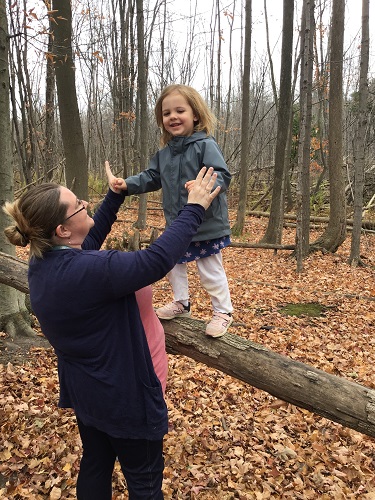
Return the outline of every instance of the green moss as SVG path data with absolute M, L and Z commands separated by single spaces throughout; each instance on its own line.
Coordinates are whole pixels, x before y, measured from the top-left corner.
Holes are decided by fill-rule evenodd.
M 316 317 L 323 315 L 326 311 L 326 307 L 321 304 L 317 303 L 295 303 L 291 304 L 288 304 L 279 309 L 280 313 L 284 315 L 295 316 L 299 317 L 303 316 Z

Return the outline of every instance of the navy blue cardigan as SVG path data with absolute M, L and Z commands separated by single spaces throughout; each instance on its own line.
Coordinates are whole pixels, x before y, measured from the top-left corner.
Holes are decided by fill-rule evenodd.
M 155 373 L 134 292 L 161 279 L 175 264 L 184 253 L 204 217 L 204 209 L 199 205 L 186 205 L 174 223 L 147 249 L 135 252 L 124 252 L 112 250 L 99 250 L 113 223 L 124 196 L 109 191 L 94 217 L 95 223 L 82 245 L 82 250 L 68 249 L 47 252 L 42 259 L 31 258 L 28 275 L 31 305 L 44 334 L 54 348 L 58 359 L 58 370 L 60 386 L 60 407 L 71 407 L 84 424 L 95 427 L 115 437 L 154 440 L 161 439 L 167 431 L 167 410 L 160 383 Z

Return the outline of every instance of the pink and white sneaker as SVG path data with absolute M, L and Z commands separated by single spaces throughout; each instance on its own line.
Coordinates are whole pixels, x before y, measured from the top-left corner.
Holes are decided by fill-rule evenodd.
M 177 301 L 172 301 L 174 302 L 169 303 L 164 306 L 159 308 L 155 311 L 157 315 L 160 319 L 169 320 L 178 317 L 190 317 L 191 313 L 190 312 L 190 302 L 188 306 L 184 306 L 181 302 Z
M 233 320 L 232 315 L 218 312 L 214 312 L 212 320 L 207 324 L 206 329 L 206 335 L 215 338 L 223 336 L 227 331 Z

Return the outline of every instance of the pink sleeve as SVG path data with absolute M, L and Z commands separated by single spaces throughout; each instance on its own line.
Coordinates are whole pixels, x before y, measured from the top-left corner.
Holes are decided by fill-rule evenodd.
M 147 339 L 154 367 L 155 372 L 161 383 L 164 392 L 165 394 L 168 366 L 168 360 L 166 352 L 164 330 L 162 325 L 153 308 L 152 301 L 152 286 L 148 286 L 137 291 L 136 296 L 141 318 Z

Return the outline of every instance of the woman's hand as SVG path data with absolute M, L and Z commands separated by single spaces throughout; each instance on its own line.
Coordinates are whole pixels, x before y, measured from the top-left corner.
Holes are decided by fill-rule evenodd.
M 113 175 L 108 161 L 105 161 L 105 169 L 108 181 L 109 186 L 112 191 L 118 194 L 123 190 L 127 190 L 127 186 L 126 183 L 123 178 L 118 178 Z
M 202 205 L 206 209 L 208 208 L 215 197 L 219 194 L 220 190 L 220 186 L 217 186 L 213 192 L 212 190 L 216 180 L 217 176 L 212 167 L 209 168 L 203 167 L 198 174 L 195 181 L 189 181 L 188 192 L 189 190 L 188 199 L 188 203 L 196 203 Z

